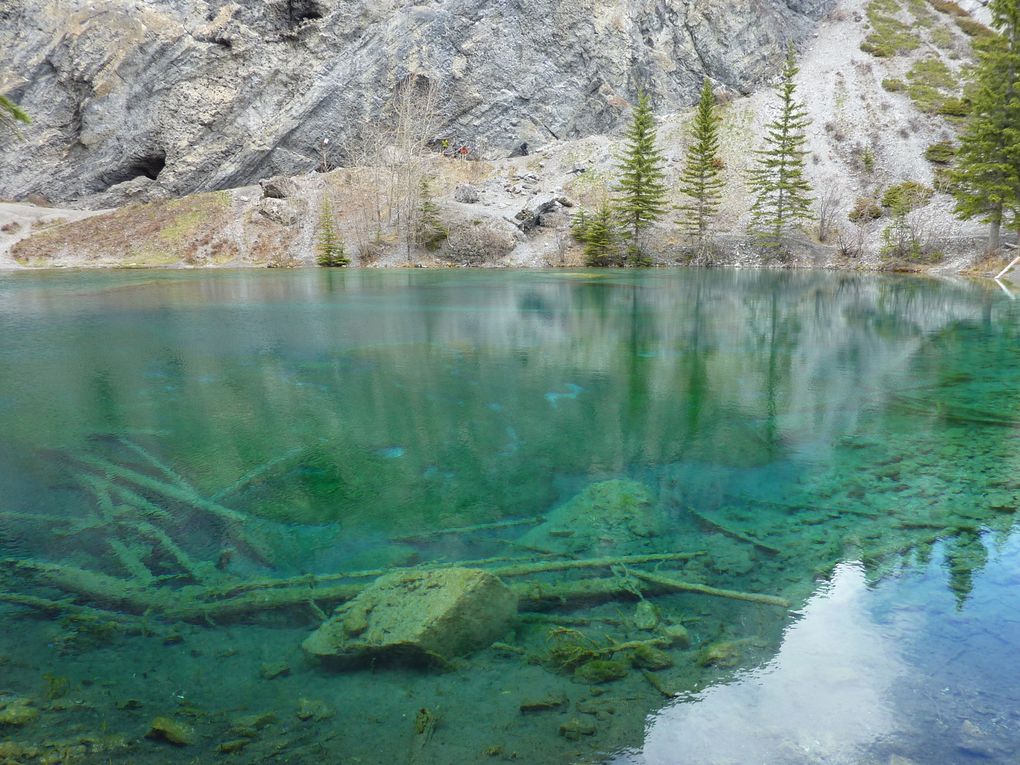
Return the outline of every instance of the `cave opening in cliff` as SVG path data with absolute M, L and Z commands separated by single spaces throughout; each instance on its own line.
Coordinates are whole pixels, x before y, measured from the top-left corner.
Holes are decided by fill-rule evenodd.
M 315 0 L 288 0 L 287 7 L 290 24 L 294 26 L 306 21 L 321 19 L 324 14 Z
M 105 187 L 109 188 L 117 184 L 143 177 L 156 181 L 166 165 L 166 153 L 161 151 L 154 151 L 144 154 L 130 157 L 125 164 L 115 169 L 103 178 Z

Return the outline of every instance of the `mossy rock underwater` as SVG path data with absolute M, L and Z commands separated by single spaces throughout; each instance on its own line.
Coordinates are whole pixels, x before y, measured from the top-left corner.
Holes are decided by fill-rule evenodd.
M 528 547 L 554 553 L 593 554 L 608 552 L 630 552 L 642 549 L 649 539 L 661 534 L 662 520 L 645 486 L 637 482 L 620 479 L 592 484 L 579 494 L 549 513 L 547 520 L 521 537 L 519 542 Z
M 351 666 L 376 660 L 414 665 L 442 665 L 452 658 L 485 647 L 495 641 L 509 628 L 517 610 L 517 596 L 496 576 L 478 569 L 448 568 L 418 572 L 397 572 L 383 576 L 353 600 L 343 606 L 302 644 L 308 654 L 336 666 Z

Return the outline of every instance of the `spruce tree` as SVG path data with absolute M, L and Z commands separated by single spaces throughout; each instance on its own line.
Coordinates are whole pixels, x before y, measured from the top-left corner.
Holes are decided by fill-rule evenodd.
M 342 267 L 347 265 L 351 262 L 346 255 L 343 242 L 336 227 L 332 206 L 328 198 L 324 196 L 321 205 L 318 235 L 316 244 L 317 264 L 323 267 Z
M 719 156 L 719 119 L 715 109 L 715 97 L 710 82 L 706 79 L 703 86 L 697 112 L 692 125 L 692 142 L 687 151 L 685 165 L 680 178 L 680 191 L 691 201 L 677 207 L 682 214 L 680 224 L 685 233 L 695 237 L 699 247 L 703 246 L 712 221 L 718 210 L 724 182 L 721 176 L 723 164 Z
M 627 260 L 633 265 L 646 265 L 648 261 L 641 248 L 640 235 L 651 224 L 661 219 L 666 211 L 666 188 L 662 166 L 663 158 L 656 144 L 656 130 L 654 117 L 648 96 L 641 91 L 633 115 L 632 123 L 626 134 L 626 143 L 621 160 L 616 207 L 629 238 Z
M 603 201 L 598 209 L 587 221 L 583 237 L 585 262 L 588 267 L 603 267 L 624 265 L 618 250 L 618 236 L 615 217 L 612 207 L 608 201 Z
M 1020 228 L 1020 4 L 1015 0 L 992 0 L 989 6 L 992 16 L 992 25 L 1000 34 L 983 38 L 975 43 L 978 61 L 969 92 L 972 108 L 960 142 L 956 169 L 951 173 L 957 213 L 967 219 L 977 218 L 989 223 L 989 251 L 999 249 L 1000 227 L 1012 217 L 1014 225 Z
M 440 208 L 435 202 L 430 178 L 426 176 L 421 179 L 419 186 L 419 205 L 416 228 L 416 240 L 429 252 L 436 250 L 449 235 L 449 230 L 443 225 L 440 215 Z
M 582 244 L 586 242 L 587 234 L 591 219 L 591 217 L 587 211 L 582 209 L 573 216 L 570 221 L 570 230 L 571 234 L 576 241 Z
M 799 222 L 810 220 L 810 185 L 804 176 L 806 149 L 805 129 L 810 122 L 804 104 L 795 98 L 796 87 L 795 78 L 798 72 L 793 46 L 790 44 L 777 93 L 780 100 L 780 115 L 766 126 L 764 147 L 756 153 L 756 163 L 749 175 L 749 184 L 756 197 L 751 209 L 750 232 L 762 246 L 775 251 L 782 251 L 784 238 Z

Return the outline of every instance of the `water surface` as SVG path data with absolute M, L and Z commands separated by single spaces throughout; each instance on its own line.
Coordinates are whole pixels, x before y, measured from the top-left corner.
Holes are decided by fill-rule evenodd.
M 0 751 L 27 761 L 164 762 L 176 757 L 245 762 L 813 763 L 1012 762 L 1020 741 L 1019 541 L 1012 529 L 1020 497 L 1020 303 L 982 284 L 846 274 L 709 271 L 593 272 L 387 272 L 386 271 L 19 273 L 0 275 L 0 590 L 0 713 L 30 709 L 17 724 L 0 724 Z M 632 567 L 708 586 L 786 598 L 791 608 L 691 594 L 647 594 L 663 624 L 685 625 L 693 643 L 668 649 L 672 667 L 591 686 L 548 660 L 559 626 L 598 646 L 661 636 L 635 624 L 640 600 L 625 587 L 610 600 L 533 606 L 498 648 L 476 652 L 443 671 L 395 667 L 331 671 L 306 660 L 299 647 L 331 600 L 225 614 L 218 599 L 202 619 L 165 605 L 263 580 L 483 560 L 486 567 L 652 553 L 693 553 L 688 559 Z M 647 494 L 654 535 L 592 534 L 534 543 L 549 512 L 607 480 Z M 190 726 L 194 741 L 181 749 L 144 735 L 160 715 Z M 535 576 L 536 587 L 597 575 L 641 588 L 632 570 L 618 568 Z M 566 706 L 524 715 L 520 701 L 560 693 Z M 424 707 L 439 720 L 430 737 L 416 733 L 415 716 Z M 559 735 L 573 719 L 594 734 Z

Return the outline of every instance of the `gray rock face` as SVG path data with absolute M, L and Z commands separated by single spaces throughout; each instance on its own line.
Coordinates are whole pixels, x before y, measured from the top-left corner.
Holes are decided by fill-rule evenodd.
M 250 4 L 223 0 L 6 0 L 0 8 L 0 89 L 17 99 L 35 118 L 22 143 L 0 138 L 0 198 L 40 194 L 54 201 L 80 200 L 94 206 L 120 203 L 129 197 L 154 198 L 242 185 L 277 174 L 290 175 L 345 161 L 341 147 L 357 143 L 359 127 L 382 112 L 395 87 L 411 76 L 428 78 L 438 86 L 444 108 L 440 139 L 485 155 L 506 155 L 525 142 L 535 148 L 554 139 L 608 131 L 616 125 L 641 86 L 651 93 L 660 112 L 692 103 L 704 76 L 729 89 L 745 93 L 774 72 L 786 40 L 801 37 L 833 0 L 537 0 L 524 4 L 500 0 L 268 0 Z

